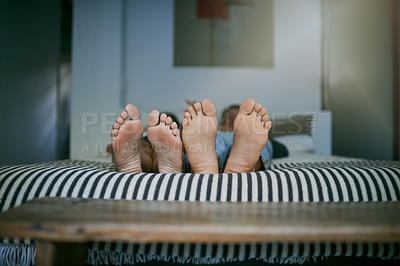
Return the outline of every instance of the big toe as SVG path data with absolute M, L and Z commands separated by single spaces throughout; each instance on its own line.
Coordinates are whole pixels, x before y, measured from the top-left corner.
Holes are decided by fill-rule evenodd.
M 255 103 L 255 101 L 251 98 L 246 99 L 244 102 L 243 101 L 239 108 L 239 111 L 246 114 L 250 114 L 253 110 Z
M 202 107 L 203 113 L 207 116 L 216 116 L 216 108 L 214 104 L 211 100 L 207 99 L 206 99 L 202 101 Z
M 153 110 L 149 115 L 147 119 L 147 125 L 150 127 L 156 126 L 159 122 L 159 111 L 157 110 Z
M 126 104 L 125 110 L 127 111 L 128 115 L 131 118 L 129 119 L 135 120 L 140 119 L 140 114 L 138 110 L 134 105 L 130 104 L 128 104 L 127 106 Z

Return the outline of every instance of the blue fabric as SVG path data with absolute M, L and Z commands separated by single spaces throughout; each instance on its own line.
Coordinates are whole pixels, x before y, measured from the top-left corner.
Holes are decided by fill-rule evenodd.
M 219 131 L 217 132 L 216 143 L 216 150 L 218 161 L 219 167 L 219 171 L 222 172 L 225 168 L 233 143 L 233 133 L 232 131 L 228 131 L 224 132 Z
M 262 163 L 266 171 L 267 170 L 268 170 L 272 162 L 273 154 L 273 147 L 271 141 L 268 140 L 266 145 L 264 147 L 262 151 L 260 156 L 261 158 Z

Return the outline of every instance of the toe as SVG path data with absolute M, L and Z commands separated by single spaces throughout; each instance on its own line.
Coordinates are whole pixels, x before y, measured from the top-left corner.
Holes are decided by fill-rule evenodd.
M 179 130 L 177 129 L 173 129 L 172 132 L 173 135 L 175 136 L 179 136 Z
M 140 119 L 139 111 L 138 110 L 134 105 L 130 104 L 126 105 L 125 109 L 127 113 L 130 118 L 130 119 L 135 120 Z
M 196 116 L 196 113 L 193 107 L 194 106 L 189 106 L 187 110 L 187 111 L 191 116 L 192 117 Z
M 118 117 L 116 121 L 118 124 L 122 125 L 124 123 L 124 119 L 122 117 Z
M 241 104 L 239 108 L 239 112 L 245 113 L 246 114 L 250 114 L 253 110 L 255 103 L 255 101 L 251 98 L 246 99 L 242 104 Z
M 201 115 L 202 113 L 202 107 L 201 103 L 197 102 L 194 104 L 194 108 L 197 114 L 197 115 Z
M 126 120 L 128 117 L 128 115 L 126 111 L 125 110 L 121 112 L 120 117 L 124 120 Z
M 173 122 L 170 127 L 172 131 L 173 130 L 178 128 L 178 126 L 176 122 Z
M 266 115 L 267 111 L 266 108 L 263 107 L 259 112 L 259 116 L 261 116 L 261 117 L 265 115 Z
M 191 116 L 189 112 L 185 112 L 184 114 L 184 118 L 188 120 L 192 119 L 191 118 Z
M 262 109 L 262 105 L 260 103 L 256 103 L 254 107 L 254 109 L 255 113 L 259 113 Z
M 172 122 L 172 118 L 171 117 L 167 117 L 165 121 L 165 124 L 168 126 L 170 126 Z
M 266 122 L 269 121 L 269 115 L 267 114 L 262 117 L 262 122 Z
M 216 116 L 216 108 L 213 102 L 209 99 L 206 99 L 202 101 L 202 107 L 203 111 L 206 116 Z
M 189 120 L 185 118 L 182 120 L 182 126 L 185 127 L 189 124 Z
M 120 128 L 120 124 L 116 122 L 115 122 L 112 127 L 114 129 L 119 129 Z
M 161 125 L 165 125 L 166 119 L 167 119 L 167 115 L 164 113 L 163 112 L 160 116 L 160 123 Z
M 117 137 L 119 133 L 119 130 L 115 129 L 114 128 L 111 132 L 111 134 L 113 137 Z
M 157 110 L 153 110 L 149 115 L 147 119 L 147 123 L 148 127 L 152 127 L 157 125 L 159 122 L 159 111 Z

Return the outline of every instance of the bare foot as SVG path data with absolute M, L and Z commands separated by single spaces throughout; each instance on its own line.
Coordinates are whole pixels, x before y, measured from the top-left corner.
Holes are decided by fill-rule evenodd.
M 268 139 L 268 133 L 271 127 L 271 123 L 267 114 L 267 110 L 258 103 L 256 105 L 253 99 L 249 98 L 242 103 L 234 122 L 234 137 L 232 149 L 224 171 L 226 173 L 241 173 L 253 171 L 255 165 L 259 159 L 262 150 L 266 144 Z
M 140 144 L 143 134 L 143 125 L 140 119 L 139 112 L 135 106 L 128 104 L 117 119 L 113 126 L 111 133 L 112 140 L 113 156 L 114 165 L 117 170 L 121 172 L 135 173 L 142 172 L 140 154 L 139 150 L 140 148 Z
M 218 126 L 216 115 L 216 109 L 214 104 L 211 100 L 207 99 L 200 102 L 194 103 L 194 107 L 190 106 L 184 114 L 184 118 L 182 122 L 183 126 L 182 137 L 190 165 L 194 173 L 219 173 L 217 156 L 216 155 L 216 137 Z
M 153 110 L 149 115 L 147 120 L 148 130 L 148 138 L 156 155 L 158 163 L 158 173 L 181 173 L 183 169 L 182 168 L 182 142 L 180 138 L 180 133 L 177 125 L 174 121 L 173 123 L 171 118 L 164 114 L 159 115 L 159 111 Z

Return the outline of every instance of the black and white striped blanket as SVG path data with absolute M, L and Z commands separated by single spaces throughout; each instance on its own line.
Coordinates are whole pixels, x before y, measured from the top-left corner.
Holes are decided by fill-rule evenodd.
M 326 201 L 400 201 L 400 163 L 392 161 L 352 160 L 319 162 L 273 164 L 270 170 L 258 172 L 233 174 L 155 174 L 149 173 L 131 174 L 114 172 L 112 164 L 77 160 L 66 160 L 28 165 L 0 166 L 0 211 L 4 212 L 34 198 L 47 197 L 62 197 L 106 199 L 188 201 L 232 201 L 291 202 L 306 201 L 313 202 Z M 386 258 L 400 257 L 399 244 L 345 243 L 331 243 L 255 244 L 229 245 L 222 243 L 218 245 L 182 244 L 167 243 L 151 244 L 93 243 L 89 248 L 88 264 L 111 264 L 118 265 L 155 260 L 208 264 L 249 259 L 261 259 L 268 262 L 283 263 L 300 263 L 312 257 L 325 256 L 376 256 Z M 34 255 L 34 242 L 23 243 L 19 240 L 3 239 L 0 248 L 0 264 L 18 250 L 30 249 L 27 253 Z M 27 262 L 33 258 L 26 256 Z M 21 244 L 16 247 L 15 243 Z

